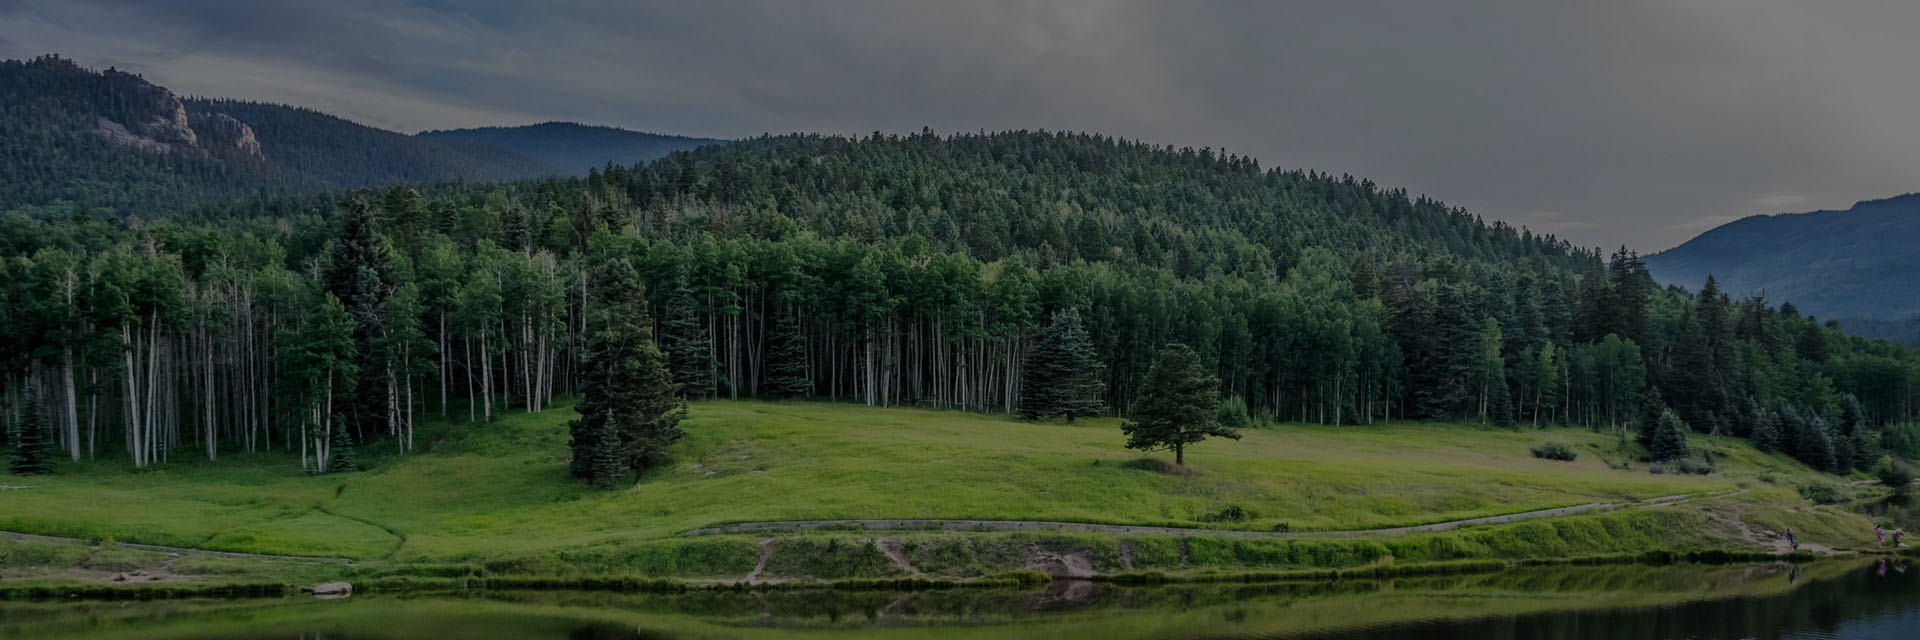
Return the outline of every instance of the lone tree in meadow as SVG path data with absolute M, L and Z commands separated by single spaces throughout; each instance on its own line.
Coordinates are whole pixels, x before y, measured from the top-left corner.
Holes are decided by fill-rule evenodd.
M 685 413 L 685 403 L 677 395 L 680 386 L 674 382 L 652 337 L 644 290 L 630 261 L 607 252 L 599 260 L 591 281 L 597 285 L 587 324 L 588 332 L 581 361 L 583 396 L 576 409 L 582 417 L 570 423 L 572 455 L 571 472 L 576 476 L 590 479 L 597 488 L 613 488 L 633 471 L 642 471 L 666 458 L 666 449 L 685 434 L 678 426 Z
M 1184 447 L 1212 437 L 1239 439 L 1239 431 L 1220 425 L 1217 421 L 1219 401 L 1217 395 L 1218 380 L 1204 369 L 1197 355 L 1191 348 L 1181 344 L 1171 344 L 1162 349 L 1156 361 L 1147 373 L 1140 396 L 1132 405 L 1129 418 L 1121 427 L 1128 437 L 1127 448 L 1147 451 L 1169 449 L 1175 452 L 1177 465 L 1184 465 Z
M 1048 326 L 1039 333 L 1025 360 L 1018 403 L 1018 413 L 1022 419 L 1037 420 L 1063 417 L 1071 424 L 1076 417 L 1097 414 L 1105 409 L 1101 396 L 1106 388 L 1099 378 L 1103 368 L 1078 311 L 1071 309 L 1054 313 Z
M 48 421 L 40 405 L 38 385 L 30 383 L 24 393 L 24 400 L 20 415 L 19 429 L 8 471 L 16 475 L 44 475 L 53 473 L 52 457 L 54 453 L 48 434 Z

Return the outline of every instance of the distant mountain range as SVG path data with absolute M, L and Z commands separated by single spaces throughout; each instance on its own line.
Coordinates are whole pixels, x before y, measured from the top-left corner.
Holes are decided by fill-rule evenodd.
M 562 123 L 431 132 L 415 136 L 370 127 L 305 108 L 221 99 L 183 98 L 132 73 L 90 70 L 66 58 L 49 55 L 25 61 L 0 61 L 0 211 L 56 216 L 83 204 L 102 213 L 164 216 L 223 200 L 275 193 L 304 193 L 335 189 L 449 181 L 487 182 L 584 173 L 590 167 L 648 161 L 672 152 L 719 141 Z
M 1712 229 L 1675 248 L 1644 258 L 1653 275 L 1662 282 L 1698 288 L 1711 273 L 1725 290 L 1736 295 L 1762 294 L 1772 302 L 1790 302 L 1802 312 L 1840 321 L 1842 328 L 1856 333 L 1920 344 L 1920 193 L 1861 202 L 1846 210 L 1752 216 Z
M 454 141 L 487 145 L 514 152 L 575 174 L 583 174 L 590 169 L 602 168 L 609 162 L 618 165 L 630 165 L 653 160 L 677 151 L 726 142 L 721 140 L 637 132 L 610 127 L 561 122 L 549 122 L 534 125 L 511 127 L 491 127 L 420 132 L 417 137 L 437 141 Z

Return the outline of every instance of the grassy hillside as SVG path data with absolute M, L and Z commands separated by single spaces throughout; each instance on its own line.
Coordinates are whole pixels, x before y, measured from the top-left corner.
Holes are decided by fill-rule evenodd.
M 486 562 L 512 557 L 587 558 L 630 572 L 702 573 L 673 563 L 706 563 L 742 574 L 754 564 L 753 540 L 742 536 L 679 538 L 683 531 L 717 523 L 766 520 L 884 518 L 1018 519 L 1267 530 L 1283 525 L 1294 531 L 1380 528 L 1469 518 L 1596 502 L 1617 502 L 1673 495 L 1734 493 L 1712 503 L 1737 518 L 1800 528 L 1804 537 L 1838 545 L 1866 545 L 1866 520 L 1828 508 L 1805 507 L 1787 486 L 1815 475 L 1782 456 L 1758 454 L 1739 441 L 1698 438 L 1694 446 L 1714 451 L 1722 471 L 1710 476 L 1653 475 L 1622 450 L 1619 436 L 1568 429 L 1501 431 L 1467 425 L 1293 426 L 1248 429 L 1243 440 L 1207 442 L 1189 450 L 1190 468 L 1184 471 L 1124 449 L 1116 420 L 1094 420 L 1074 425 L 1025 423 L 968 413 L 758 402 L 709 402 L 695 405 L 673 464 L 646 476 L 635 489 L 599 493 L 566 476 L 565 409 L 449 428 L 431 452 L 401 458 L 376 456 L 368 471 L 336 476 L 304 477 L 293 459 L 275 456 L 214 463 L 184 462 L 140 472 L 109 463 L 70 465 L 55 476 L 19 481 L 33 488 L 0 493 L 0 530 L 226 550 L 416 562 Z M 1595 540 L 1567 543 L 1569 553 L 1636 552 L 1682 541 L 1694 532 L 1654 530 L 1711 523 L 1692 504 L 1559 520 L 1590 523 Z M 782 536 L 781 547 L 812 558 L 837 549 L 833 535 Z M 938 565 L 941 546 L 960 536 L 926 534 L 908 541 L 917 564 Z M 1570 443 L 1582 454 L 1572 463 L 1534 459 L 1528 448 L 1549 440 Z M 1272 550 L 1253 541 L 1221 543 L 1214 553 L 1240 559 Z M 1487 539 L 1433 560 L 1498 553 L 1498 541 Z M 1175 569 L 1215 547 L 1184 544 L 1163 569 Z M 1534 522 L 1527 531 L 1565 537 L 1564 525 Z M 1225 523 L 1212 516 L 1234 505 L 1253 516 Z M 1396 547 L 1363 551 L 1365 558 L 1409 554 Z M 1111 544 L 1089 533 L 1078 537 L 1089 549 Z M 1038 540 L 1005 533 L 1009 546 Z M 1153 564 L 1143 546 L 1138 568 Z M 844 569 L 848 576 L 886 573 Z

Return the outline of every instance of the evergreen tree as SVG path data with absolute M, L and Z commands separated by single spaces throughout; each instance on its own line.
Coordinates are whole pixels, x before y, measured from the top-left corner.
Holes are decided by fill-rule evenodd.
M 383 364 L 379 362 L 379 343 L 385 333 L 380 323 L 391 277 L 389 253 L 386 245 L 376 233 L 376 209 L 364 195 L 355 195 L 349 202 L 340 233 L 330 252 L 324 283 L 327 291 L 348 306 L 355 324 L 353 333 L 355 364 L 359 373 L 352 387 L 336 390 L 343 395 L 337 402 L 348 408 L 349 430 L 363 435 L 385 427 L 388 418 Z
M 18 433 L 9 467 L 11 473 L 22 476 L 51 474 L 54 470 L 53 461 L 55 453 L 49 435 L 49 423 L 41 404 L 39 385 L 30 383 L 26 386 L 19 416 Z
M 805 337 L 801 333 L 796 313 L 789 311 L 777 311 L 774 328 L 769 336 L 769 352 L 767 358 L 767 387 L 773 396 L 785 398 L 807 397 L 812 394 L 813 385 L 808 375 Z
M 1782 428 L 1780 415 L 1772 409 L 1764 406 L 1755 406 L 1752 411 L 1753 416 L 1753 424 L 1750 437 L 1755 447 L 1761 451 L 1768 452 L 1781 449 Z
M 679 383 L 682 396 L 691 399 L 711 398 L 715 393 L 716 373 L 712 343 L 696 312 L 696 302 L 683 276 L 677 280 L 664 309 L 665 317 L 661 323 L 660 348 L 666 353 L 668 366 L 674 380 Z
M 1804 417 L 1796 457 L 1806 464 L 1818 470 L 1838 472 L 1838 460 L 1835 454 L 1835 444 L 1832 440 L 1832 431 L 1827 420 L 1817 414 Z
M 576 460 L 585 460 L 586 475 L 594 487 L 605 490 L 617 487 L 631 470 L 620 446 L 622 437 L 616 427 L 616 420 L 597 420 L 588 427 L 591 431 L 590 443 L 583 452 L 575 452 Z
M 328 473 L 343 473 L 358 471 L 354 449 L 354 440 L 347 427 L 347 422 L 343 415 L 335 414 L 332 424 L 329 447 L 329 457 L 325 464 Z
M 1489 400 L 1491 421 L 1496 427 L 1509 428 L 1515 426 L 1515 413 L 1507 382 L 1503 379 L 1498 379 L 1493 382 Z
M 1662 425 L 1662 419 L 1669 410 L 1658 387 L 1649 384 L 1641 393 L 1638 416 L 1636 422 L 1638 429 L 1638 442 L 1644 446 L 1652 447 L 1654 439 Z
M 1670 410 L 1664 410 L 1656 422 L 1648 449 L 1654 461 L 1669 461 L 1683 458 L 1688 454 L 1687 435 L 1689 428 L 1677 414 Z
M 588 333 L 580 365 L 583 395 L 576 408 L 582 417 L 571 422 L 573 461 L 571 468 L 575 475 L 592 479 L 597 486 L 610 486 L 630 472 L 643 471 L 666 458 L 666 449 L 685 434 L 678 426 L 686 408 L 652 338 L 646 300 L 639 276 L 629 261 L 603 248 L 591 280 L 594 288 L 588 321 Z
M 1164 347 L 1147 373 L 1139 397 L 1131 407 L 1129 418 L 1122 426 L 1123 433 L 1128 436 L 1127 448 L 1147 451 L 1169 449 L 1176 453 L 1176 465 L 1184 465 L 1184 447 L 1212 437 L 1239 439 L 1238 431 L 1218 425 L 1218 380 L 1206 372 L 1193 349 L 1181 344 L 1171 344 Z
M 1063 417 L 1071 424 L 1076 417 L 1096 414 L 1103 410 L 1104 384 L 1099 380 L 1102 367 L 1078 310 L 1069 309 L 1054 313 L 1049 325 L 1038 333 L 1029 349 L 1023 370 L 1017 412 L 1023 419 L 1036 420 Z

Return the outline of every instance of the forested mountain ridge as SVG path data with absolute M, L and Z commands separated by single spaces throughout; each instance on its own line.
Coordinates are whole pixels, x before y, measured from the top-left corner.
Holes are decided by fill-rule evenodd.
M 1645 442 L 1672 442 L 1674 428 L 1741 436 L 1835 472 L 1865 467 L 1886 450 L 1912 455 L 1920 354 L 1885 342 L 1847 336 L 1791 311 L 1728 297 L 1709 281 L 1698 294 L 1658 287 L 1632 251 L 1603 256 L 1357 178 L 1261 168 L 1253 159 L 1211 150 L 1152 146 L 1095 135 L 1025 131 L 975 135 L 778 136 L 706 147 L 575 178 L 257 199 L 204 210 L 185 220 L 133 224 L 117 219 L 0 222 L 4 266 L 7 393 L 43 388 L 68 455 L 120 452 L 144 466 L 192 444 L 209 455 L 268 447 L 321 450 L 391 438 L 405 448 L 415 412 L 536 410 L 582 386 L 576 368 L 596 290 L 592 266 L 627 260 L 644 283 L 653 335 L 687 395 L 803 397 L 1013 413 L 1036 337 L 1057 310 L 1081 317 L 1104 380 L 1102 406 L 1125 412 L 1163 345 L 1189 344 L 1224 396 L 1264 417 L 1336 424 L 1402 419 L 1561 423 L 1640 431 Z
M 152 217 L 222 200 L 275 193 L 305 193 L 344 188 L 457 180 L 496 181 L 550 175 L 560 170 L 504 149 L 452 141 L 433 141 L 377 129 L 305 109 L 257 103 L 181 97 L 138 76 L 111 69 L 95 71 L 54 55 L 23 61 L 0 61 L 0 211 L 19 211 L 44 215 L 64 215 L 77 206 Z
M 1920 325 L 1912 321 L 1920 312 L 1920 193 L 1860 202 L 1847 210 L 1752 216 L 1712 229 L 1675 248 L 1645 258 L 1656 278 L 1669 283 L 1695 286 L 1711 273 L 1726 290 L 1737 295 L 1763 295 L 1769 300 L 1790 303 L 1806 313 L 1840 320 L 1842 328 L 1895 339 L 1920 337 Z
M 725 144 L 723 140 L 641 132 L 603 126 L 594 126 L 568 122 L 548 122 L 533 125 L 425 131 L 415 135 L 432 140 L 473 142 L 507 150 L 538 160 L 572 175 L 580 175 L 591 169 L 599 169 L 611 164 L 626 166 L 655 160 L 669 153 L 711 144 Z

